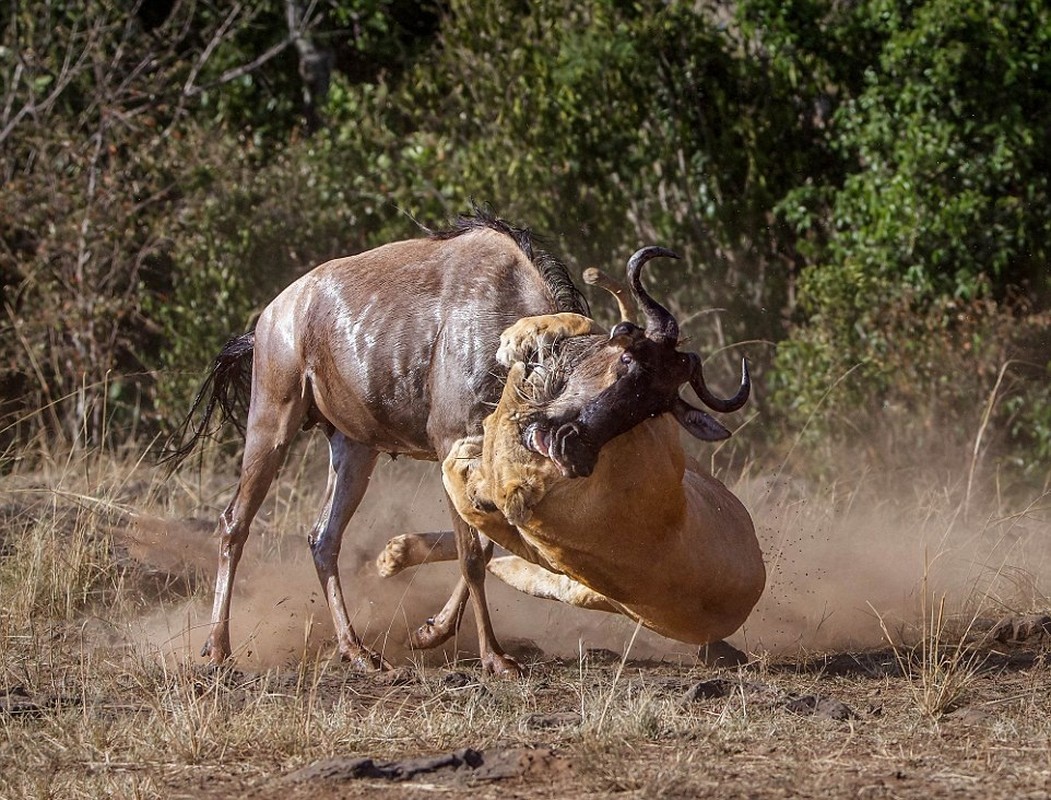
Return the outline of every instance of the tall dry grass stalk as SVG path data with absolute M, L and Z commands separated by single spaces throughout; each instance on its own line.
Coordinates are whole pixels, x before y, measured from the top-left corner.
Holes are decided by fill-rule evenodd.
M 925 560 L 919 598 L 919 627 L 917 640 L 907 643 L 905 636 L 893 637 L 883 616 L 874 609 L 887 642 L 893 650 L 902 674 L 911 680 L 907 685 L 916 707 L 927 718 L 936 720 L 959 706 L 983 670 L 988 654 L 974 646 L 973 632 L 983 605 L 980 598 L 970 597 L 971 613 L 951 614 L 946 594 L 932 590 L 930 579 L 930 562 Z
M 155 506 L 163 484 L 145 462 L 145 451 L 127 445 L 115 452 L 99 450 L 69 450 L 63 453 L 43 449 L 24 461 L 33 465 L 33 470 L 4 477 L 0 483 L 0 503 L 8 520 L 0 542 L 5 556 L 0 562 L 0 602 L 8 625 L 22 627 L 34 619 L 72 620 L 92 604 L 106 604 L 109 614 L 121 607 L 123 568 L 114 557 L 113 530 L 130 525 L 139 513 Z

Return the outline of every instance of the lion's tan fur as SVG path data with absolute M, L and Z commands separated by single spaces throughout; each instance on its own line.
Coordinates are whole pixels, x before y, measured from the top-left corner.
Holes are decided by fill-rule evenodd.
M 573 592 L 548 581 L 549 588 L 540 590 L 542 573 L 506 564 L 500 568 L 521 578 L 514 585 L 534 583 L 539 593 L 590 607 L 601 607 L 603 601 L 661 634 L 686 642 L 705 643 L 730 634 L 742 624 L 762 592 L 766 575 L 751 519 L 737 498 L 720 482 L 687 460 L 679 441 L 678 424 L 668 415 L 650 419 L 604 446 L 594 473 L 588 478 L 566 479 L 552 462 L 522 445 L 522 424 L 545 399 L 543 382 L 554 379 L 531 346 L 542 339 L 541 355 L 562 336 L 593 332 L 580 322 L 558 315 L 530 320 L 519 342 L 505 333 L 506 349 L 520 359 L 528 352 L 531 363 L 515 360 L 496 410 L 484 422 L 484 436 L 461 440 L 443 465 L 443 478 L 456 508 L 467 521 L 517 557 L 582 585 L 587 602 L 573 601 Z

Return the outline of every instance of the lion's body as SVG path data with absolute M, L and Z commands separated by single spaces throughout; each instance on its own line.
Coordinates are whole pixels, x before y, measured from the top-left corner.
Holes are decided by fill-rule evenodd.
M 739 500 L 719 481 L 688 461 L 680 443 L 677 422 L 667 414 L 646 421 L 604 445 L 593 473 L 587 478 L 565 478 L 552 461 L 523 445 L 523 426 L 534 410 L 536 369 L 531 374 L 520 360 L 511 369 L 498 407 L 484 422 L 484 436 L 461 439 L 443 465 L 444 480 L 451 499 L 462 517 L 518 558 L 566 578 L 553 581 L 533 569 L 504 560 L 492 569 L 526 592 L 533 583 L 542 595 L 589 607 L 610 607 L 673 639 L 702 645 L 730 634 L 742 624 L 763 591 L 766 574 L 751 518 Z

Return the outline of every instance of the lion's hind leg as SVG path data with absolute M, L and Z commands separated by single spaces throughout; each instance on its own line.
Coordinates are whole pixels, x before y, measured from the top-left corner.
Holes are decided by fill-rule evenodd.
M 437 532 L 405 534 L 391 538 L 376 560 L 376 569 L 382 577 L 390 577 L 408 568 L 427 563 L 457 560 L 455 536 L 451 530 Z
M 543 599 L 554 600 L 585 609 L 622 613 L 621 607 L 606 597 L 565 575 L 554 573 L 541 566 L 516 556 L 505 556 L 492 559 L 488 565 L 488 571 L 510 586 L 526 594 Z

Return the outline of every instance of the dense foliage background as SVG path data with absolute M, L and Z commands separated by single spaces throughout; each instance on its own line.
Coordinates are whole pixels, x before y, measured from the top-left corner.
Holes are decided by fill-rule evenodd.
M 4 3 L 0 52 L 0 442 L 46 435 L 80 445 L 155 434 L 180 414 L 211 357 L 229 335 L 242 331 L 276 291 L 320 260 L 419 232 L 415 221 L 438 226 L 476 199 L 539 231 L 575 271 L 593 264 L 616 270 L 637 246 L 659 242 L 683 253 L 685 266 L 657 268 L 653 278 L 697 347 L 727 361 L 745 351 L 757 371 L 759 420 L 748 439 L 758 453 L 841 446 L 915 460 L 941 454 L 1046 486 L 1051 460 L 1051 11 L 1043 0 L 918 0 L 679 2 L 450 0 L 428 6 L 406 0 L 172 0 L 131 4 L 112 0 Z

